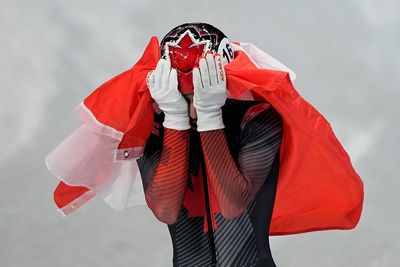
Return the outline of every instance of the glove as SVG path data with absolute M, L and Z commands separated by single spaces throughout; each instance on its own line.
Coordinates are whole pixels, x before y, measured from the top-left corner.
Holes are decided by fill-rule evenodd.
M 169 58 L 165 59 L 159 59 L 156 69 L 148 73 L 147 80 L 147 85 L 151 95 L 165 115 L 163 126 L 166 128 L 178 130 L 186 130 L 190 128 L 188 112 L 188 104 L 178 89 L 177 69 L 171 69 L 171 64 Z
M 205 58 L 200 59 L 199 64 L 199 68 L 193 68 L 193 79 L 194 89 L 193 104 L 196 110 L 197 116 L 197 132 L 207 131 L 225 128 L 222 118 L 222 112 L 221 107 L 224 105 L 227 98 L 226 81 L 226 77 L 224 67 L 220 55 L 213 56 L 215 55 L 208 53 Z

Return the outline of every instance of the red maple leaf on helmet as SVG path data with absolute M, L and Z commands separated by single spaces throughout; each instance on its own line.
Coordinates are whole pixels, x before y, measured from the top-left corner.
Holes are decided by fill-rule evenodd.
M 188 30 L 181 35 L 179 39 L 174 42 L 167 42 L 167 45 L 171 61 L 171 66 L 183 72 L 187 72 L 191 70 L 194 66 L 198 66 L 198 62 L 201 57 L 205 51 L 205 45 L 208 45 L 209 41 L 205 40 L 201 41 L 195 38 L 193 34 Z
M 202 40 L 196 39 L 194 35 L 188 30 L 180 35 L 179 39 L 175 41 L 167 42 L 166 46 L 170 59 L 172 68 L 176 68 L 178 75 L 178 80 L 179 88 L 183 94 L 193 94 L 192 70 L 194 67 L 198 67 L 200 58 L 204 55 L 204 53 L 208 48 L 210 40 Z

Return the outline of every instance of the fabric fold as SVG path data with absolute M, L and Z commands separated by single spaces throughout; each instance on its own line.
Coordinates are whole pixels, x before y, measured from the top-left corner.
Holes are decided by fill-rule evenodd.
M 268 102 L 279 112 L 283 120 L 283 138 L 281 147 L 280 170 L 276 199 L 270 229 L 270 235 L 282 235 L 329 229 L 351 229 L 356 226 L 361 216 L 364 194 L 362 180 L 353 168 L 350 158 L 336 137 L 328 121 L 296 91 L 292 81 L 297 77 L 290 69 L 252 44 L 247 43 L 233 42 L 235 58 L 225 66 L 227 77 L 228 97 L 234 99 Z M 141 155 L 153 125 L 153 113 L 152 100 L 146 84 L 147 73 L 155 67 L 159 58 L 159 45 L 156 37 L 152 37 L 141 59 L 130 69 L 118 75 L 101 85 L 84 100 L 78 113 L 84 122 L 82 126 L 63 141 L 45 160 L 50 171 L 62 181 L 55 192 L 54 199 L 60 209 L 69 213 L 74 209 L 65 208 L 82 206 L 89 199 L 86 194 L 99 196 L 115 210 L 124 210 L 131 207 L 145 206 L 143 188 L 135 159 Z

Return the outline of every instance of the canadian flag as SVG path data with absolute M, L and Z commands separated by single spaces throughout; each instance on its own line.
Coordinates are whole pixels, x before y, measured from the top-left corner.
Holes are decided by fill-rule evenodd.
M 296 75 L 281 63 L 250 43 L 233 42 L 235 58 L 225 66 L 229 98 L 241 100 L 254 100 L 268 102 L 279 112 L 283 120 L 283 138 L 281 146 L 280 170 L 273 214 L 270 229 L 270 235 L 285 235 L 312 231 L 334 229 L 352 229 L 358 224 L 362 210 L 364 195 L 363 182 L 352 166 L 350 158 L 336 137 L 328 121 L 295 90 L 293 83 Z M 146 206 L 140 174 L 135 159 L 141 156 L 147 139 L 152 129 L 153 119 L 153 111 L 152 100 L 146 85 L 146 77 L 148 72 L 154 69 L 159 58 L 159 44 L 156 37 L 152 37 L 140 60 L 131 68 L 114 77 L 97 88 L 77 107 L 76 111 L 84 123 L 61 142 L 46 158 L 46 166 L 61 181 L 54 192 L 54 201 L 61 212 L 66 215 L 77 209 L 97 194 L 110 206 L 119 211 L 138 206 Z

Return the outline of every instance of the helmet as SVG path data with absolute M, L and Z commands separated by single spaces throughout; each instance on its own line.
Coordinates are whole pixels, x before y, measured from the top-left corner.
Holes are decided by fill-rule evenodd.
M 198 66 L 200 58 L 206 54 L 208 50 L 213 53 L 217 53 L 221 55 L 224 65 L 228 63 L 233 59 L 234 55 L 231 45 L 226 35 L 212 25 L 204 23 L 186 23 L 173 28 L 170 32 L 165 35 L 160 44 L 162 58 L 169 56 L 171 62 L 171 66 L 177 70 L 178 76 L 178 89 L 184 94 L 193 94 L 192 69 Z

